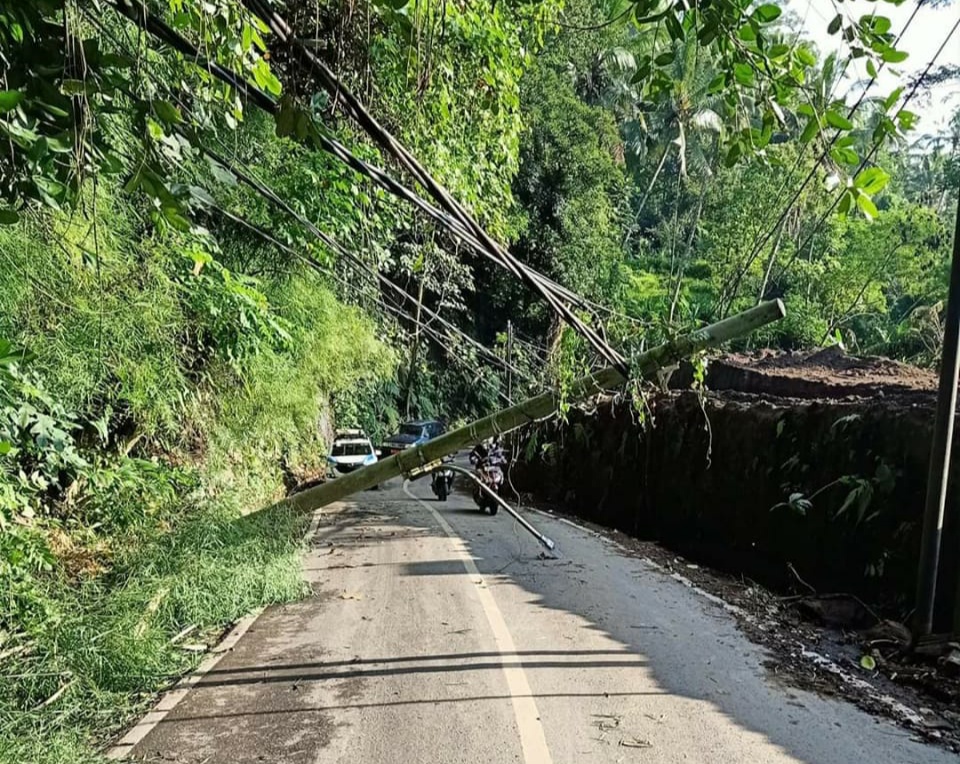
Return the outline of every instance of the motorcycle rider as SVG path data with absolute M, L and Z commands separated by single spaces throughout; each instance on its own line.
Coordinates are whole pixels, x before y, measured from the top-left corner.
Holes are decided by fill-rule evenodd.
M 500 437 L 489 438 L 477 444 L 471 452 L 469 457 L 470 463 L 478 467 L 485 464 L 491 466 L 501 466 L 505 465 L 507 461 Z
M 504 479 L 504 468 L 508 461 L 499 437 L 489 439 L 476 445 L 470 455 L 470 462 L 476 466 L 476 473 L 491 490 L 499 495 Z M 482 509 L 486 503 L 481 494 L 475 491 L 475 498 Z M 496 505 L 492 504 L 490 508 L 492 513 L 496 513 Z
M 453 482 L 453 471 L 444 466 L 453 462 L 453 456 L 449 455 L 441 458 L 441 467 L 432 471 L 431 482 L 431 487 L 434 493 L 441 501 L 445 501 L 452 488 Z
M 469 456 L 470 463 L 475 466 L 479 466 L 482 461 L 489 454 L 489 443 L 492 443 L 492 439 L 487 439 L 476 444 Z

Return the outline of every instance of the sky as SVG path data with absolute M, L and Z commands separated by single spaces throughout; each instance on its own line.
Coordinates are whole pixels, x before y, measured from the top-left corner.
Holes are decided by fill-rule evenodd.
M 954 0 L 951 4 L 933 7 L 928 0 L 920 9 L 898 45 L 900 49 L 909 53 L 909 58 L 891 71 L 886 66 L 870 91 L 870 95 L 886 95 L 913 75 L 921 72 L 943 42 L 960 13 L 960 0 Z M 890 2 L 871 0 L 786 0 L 782 6 L 804 20 L 805 36 L 816 44 L 823 55 L 839 49 L 844 53 L 848 52 L 840 34 L 831 36 L 827 32 L 827 26 L 839 10 L 855 19 L 873 12 L 887 17 L 892 21 L 891 31 L 895 34 L 901 33 L 916 5 L 915 0 L 907 0 L 898 6 Z M 907 108 L 921 116 L 913 135 L 937 132 L 944 128 L 951 115 L 960 104 L 960 82 L 940 84 L 931 91 L 932 97 L 921 99 L 919 93 Z M 941 64 L 960 64 L 960 29 L 953 36 L 934 66 L 934 70 Z M 868 78 L 865 69 L 858 61 L 859 72 L 856 77 Z

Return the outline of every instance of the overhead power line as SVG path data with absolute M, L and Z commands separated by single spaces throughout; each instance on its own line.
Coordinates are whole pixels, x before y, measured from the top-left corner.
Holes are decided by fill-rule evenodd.
M 916 95 L 922 85 L 924 80 L 960 26 L 960 18 L 958 18 L 939 47 L 922 72 L 917 78 L 892 119 L 897 119 Z M 824 223 L 840 203 L 846 190 L 841 188 L 841 193 L 837 195 L 831 204 L 819 219 L 802 244 L 798 245 L 792 256 L 784 265 L 779 268 L 775 277 L 771 281 L 779 279 L 796 259 L 803 250 L 809 245 Z M 854 180 L 861 173 L 876 154 L 881 144 L 881 140 L 875 140 L 866 156 L 862 159 L 853 175 Z
M 398 295 L 405 300 L 415 302 L 416 298 L 376 269 L 363 262 L 360 257 L 331 236 L 321 231 L 303 216 L 287 205 L 265 184 L 238 168 L 223 157 L 207 149 L 203 149 L 257 193 L 272 203 L 277 204 L 300 224 L 316 235 L 318 239 L 332 251 L 338 254 L 363 275 L 369 276 L 389 291 Z M 521 370 L 509 364 L 487 348 L 430 308 L 421 304 L 421 310 L 479 352 L 504 368 L 519 374 L 525 374 Z M 316 267 L 323 268 L 314 258 L 299 252 L 279 240 L 263 228 L 250 223 L 231 213 L 221 210 L 226 215 L 276 246 Z M 407 316 L 412 321 L 417 322 L 412 317 Z
M 740 281 L 776 232 L 785 222 L 791 210 L 809 184 L 816 177 L 816 172 L 839 138 L 843 131 L 837 128 L 828 142 L 813 164 L 810 170 L 774 222 L 766 231 L 755 240 L 744 264 L 738 268 L 731 283 L 731 292 L 735 293 Z M 851 121 L 864 101 L 868 93 L 877 80 L 886 63 L 882 60 L 875 73 L 866 84 L 854 104 L 848 109 L 847 120 Z M 900 41 L 911 25 L 925 0 L 919 0 L 905 24 L 895 39 L 894 46 Z M 812 143 L 804 147 L 797 158 L 796 162 L 788 177 L 792 179 L 793 173 L 799 166 L 807 150 Z M 774 207 L 778 207 L 789 182 L 786 179 L 778 192 Z M 847 70 L 845 65 L 840 77 Z
M 215 211 L 235 223 L 242 226 L 260 238 L 304 263 L 321 275 L 332 278 L 347 290 L 357 292 L 362 288 L 358 283 L 352 282 L 307 254 L 301 252 L 280 240 L 271 232 L 218 205 L 210 205 Z M 532 381 L 529 374 L 515 367 L 425 306 L 421 305 L 421 310 L 440 322 L 452 335 L 465 342 L 489 362 L 505 370 L 510 370 Z M 417 320 L 414 316 L 395 305 L 384 303 L 382 295 L 376 299 L 380 305 L 392 313 L 409 321 L 431 336 L 446 351 L 457 360 L 458 356 L 449 346 L 441 334 L 428 324 Z M 382 275 L 373 271 L 366 273 L 407 300 L 415 302 L 416 298 Z
M 236 165 L 206 146 L 200 146 L 199 150 L 232 173 L 241 181 L 269 203 L 278 207 L 313 234 L 329 249 L 335 252 L 361 275 L 370 276 L 383 287 L 399 295 L 406 301 L 417 301 L 414 297 L 375 268 L 365 263 L 359 255 L 349 250 L 332 237 L 322 231 L 288 204 L 266 183 L 252 174 L 239 169 Z M 310 256 L 304 254 L 285 244 L 267 230 L 217 205 L 212 205 L 223 216 L 246 228 L 264 240 L 303 261 L 319 273 L 332 277 L 348 290 L 356 291 L 359 287 L 323 265 Z M 457 336 L 490 362 L 508 371 L 533 381 L 532 376 L 506 361 L 437 313 L 421 303 L 420 310 L 445 327 L 453 336 Z M 429 334 L 451 355 L 458 361 L 463 361 L 448 346 L 442 336 L 427 323 L 422 322 L 400 309 L 386 304 L 381 294 L 377 301 L 381 306 L 410 321 Z M 185 114 L 192 115 L 190 108 L 174 94 L 172 95 Z M 98 19 L 91 18 L 92 22 L 106 34 Z M 225 148 L 223 141 L 215 136 L 215 141 Z M 130 99 L 137 100 L 131 92 L 125 91 Z
M 268 6 L 255 0 L 243 0 L 245 6 L 263 20 L 280 40 L 290 45 L 298 60 L 317 74 L 322 84 L 338 104 L 368 133 L 375 143 L 398 161 L 426 189 L 443 210 L 435 208 L 381 170 L 359 159 L 343 145 L 316 129 L 313 136 L 321 148 L 381 185 L 391 193 L 412 203 L 477 251 L 507 269 L 540 294 L 561 317 L 585 338 L 594 349 L 609 362 L 626 373 L 626 360 L 574 313 L 567 303 L 582 304 L 578 296 L 526 266 L 497 244 L 403 146 L 370 115 L 356 96 L 340 82 L 324 63 L 295 36 L 285 21 Z M 279 105 L 266 93 L 215 63 L 209 62 L 193 44 L 143 7 L 134 5 L 132 0 L 114 0 L 114 6 L 123 15 L 200 66 L 247 97 L 259 107 L 275 115 L 279 113 Z

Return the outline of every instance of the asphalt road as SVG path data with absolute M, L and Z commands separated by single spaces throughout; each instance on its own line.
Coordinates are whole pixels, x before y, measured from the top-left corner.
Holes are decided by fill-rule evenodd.
M 435 502 L 426 479 L 404 489 L 399 480 L 324 511 L 304 567 L 315 596 L 297 604 L 268 609 L 213 669 L 201 677 L 174 709 L 151 717 L 157 723 L 129 754 L 133 760 L 203 764 L 266 762 L 273 764 L 407 764 L 464 762 L 542 764 L 637 762 L 712 764 L 804 762 L 810 764 L 896 764 L 956 762 L 954 755 L 911 740 L 908 733 L 845 704 L 781 686 L 765 675 L 763 651 L 746 640 L 724 609 L 644 561 L 621 553 L 590 532 L 533 513 L 529 518 L 560 545 L 561 560 L 540 560 L 540 547 L 505 514 L 491 517 L 479 514 L 468 497 L 455 495 L 446 503 Z

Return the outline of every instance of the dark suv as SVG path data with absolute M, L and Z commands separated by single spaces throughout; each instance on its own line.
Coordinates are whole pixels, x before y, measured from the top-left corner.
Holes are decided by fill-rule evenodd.
M 420 445 L 442 434 L 447 430 L 443 422 L 436 420 L 419 420 L 411 422 L 404 423 L 398 432 L 385 440 L 382 447 L 385 453 L 391 455 L 412 447 Z

